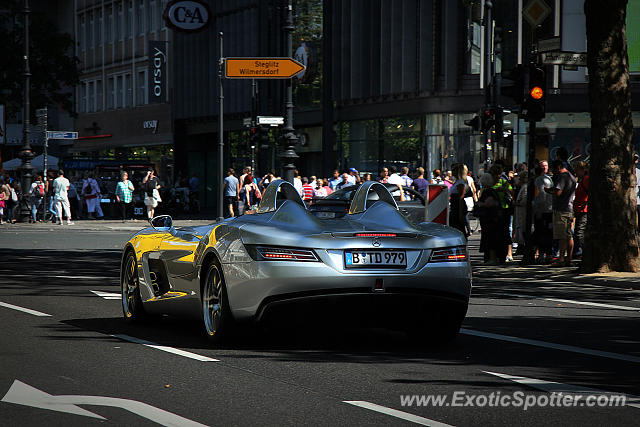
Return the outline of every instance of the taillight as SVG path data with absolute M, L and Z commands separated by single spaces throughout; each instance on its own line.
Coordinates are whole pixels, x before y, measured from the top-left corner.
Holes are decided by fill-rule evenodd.
M 466 247 L 461 246 L 459 247 L 454 247 L 442 249 L 434 250 L 431 255 L 430 262 L 452 262 L 467 261 L 467 254 Z
M 394 233 L 356 233 L 356 237 L 395 237 L 398 236 Z
M 258 247 L 257 249 L 260 255 L 263 260 L 277 260 L 300 261 L 316 261 L 318 260 L 313 251 L 305 249 L 282 248 Z

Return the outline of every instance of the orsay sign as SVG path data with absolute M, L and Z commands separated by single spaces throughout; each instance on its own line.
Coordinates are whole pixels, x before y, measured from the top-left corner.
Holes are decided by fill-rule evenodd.
M 168 3 L 163 15 L 165 21 L 169 27 L 182 32 L 195 32 L 203 30 L 208 24 L 212 16 L 209 6 L 205 1 L 199 0 L 173 0 Z

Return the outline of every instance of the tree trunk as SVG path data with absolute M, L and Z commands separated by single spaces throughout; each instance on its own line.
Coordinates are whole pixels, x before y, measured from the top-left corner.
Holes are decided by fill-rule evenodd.
M 592 147 L 591 151 L 588 220 L 582 268 L 582 272 L 640 271 L 640 264 L 636 216 L 635 185 L 632 136 L 633 132 L 625 20 L 627 0 L 586 0 L 584 8 L 586 17 L 587 49 L 587 59 L 589 78 L 589 95 L 591 107 L 591 131 Z

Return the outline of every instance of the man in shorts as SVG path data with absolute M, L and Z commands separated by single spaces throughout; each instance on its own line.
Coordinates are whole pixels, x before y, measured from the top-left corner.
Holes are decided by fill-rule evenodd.
M 233 211 L 237 211 L 237 203 L 239 199 L 239 191 L 240 187 L 238 179 L 234 175 L 235 172 L 233 168 L 229 168 L 227 172 L 227 176 L 224 180 L 224 194 L 226 210 L 224 214 L 226 218 L 227 217 L 233 217 L 237 215 Z
M 550 266 L 554 267 L 568 266 L 571 264 L 573 248 L 574 245 L 572 232 L 573 212 L 573 204 L 577 182 L 575 178 L 567 169 L 564 162 L 558 159 L 552 162 L 551 167 L 553 174 L 553 187 L 543 189 L 553 196 L 553 238 L 559 240 L 559 259 Z

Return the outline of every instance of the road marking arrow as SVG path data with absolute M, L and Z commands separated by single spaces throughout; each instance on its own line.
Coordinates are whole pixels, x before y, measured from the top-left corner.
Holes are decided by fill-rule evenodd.
M 195 427 L 206 427 L 205 425 L 185 418 L 172 413 L 141 402 L 125 399 L 99 396 L 65 395 L 53 396 L 15 379 L 13 384 L 1 401 L 11 403 L 68 413 L 106 420 L 104 417 L 80 408 L 75 405 L 91 405 L 117 407 L 121 408 L 162 425 L 176 427 L 180 426 Z
M 83 409 L 73 404 L 58 402 L 55 399 L 56 397 L 33 387 L 18 380 L 14 380 L 12 385 L 1 401 L 4 402 L 17 404 L 68 413 L 106 420 L 104 417 Z
M 626 396 L 626 406 L 640 408 L 640 397 L 621 393 L 615 393 L 602 390 L 550 381 L 531 378 L 487 371 L 482 371 L 482 372 L 515 382 L 524 385 L 540 390 L 551 393 L 559 393 L 575 395 L 622 395 Z

